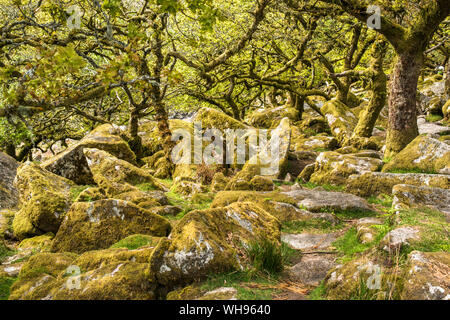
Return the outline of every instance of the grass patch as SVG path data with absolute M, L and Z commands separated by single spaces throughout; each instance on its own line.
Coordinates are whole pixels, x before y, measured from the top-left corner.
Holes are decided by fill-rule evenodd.
M 427 208 L 423 208 L 417 209 L 404 210 L 399 212 L 400 220 L 400 226 L 414 226 L 419 228 L 421 240 L 412 242 L 410 246 L 405 246 L 401 252 L 407 254 L 412 251 L 415 250 L 426 252 L 436 252 L 441 251 L 450 252 L 450 246 L 448 226 L 445 215 L 438 211 Z
M 247 250 L 247 254 L 250 261 L 254 268 L 258 271 L 266 272 L 269 274 L 276 274 L 280 273 L 283 269 L 283 263 L 284 261 L 281 246 L 264 238 L 252 241 L 251 241 Z
M 309 292 L 308 299 L 311 300 L 326 300 L 326 288 L 324 282 L 325 281 L 322 281 L 319 286 L 314 289 L 310 294 Z
M 190 200 L 186 199 L 178 193 L 169 190 L 166 194 L 170 205 L 181 207 L 182 211 L 173 219 L 178 220 L 182 218 L 191 211 L 196 210 L 202 210 L 210 208 L 213 199 L 206 197 L 202 199 L 197 198 L 196 202 L 194 203 Z M 171 217 L 166 217 L 169 218 Z
M 127 237 L 112 245 L 110 248 L 126 248 L 130 250 L 138 249 L 138 248 L 149 245 L 156 245 L 155 240 L 153 237 L 147 235 L 143 235 L 137 234 L 139 235 L 132 235 Z
M 362 277 L 360 277 L 359 280 L 359 284 L 356 289 L 356 291 L 352 293 L 349 300 L 377 300 L 377 297 L 378 291 L 369 289 L 366 283 Z
M 70 189 L 71 198 L 72 202 L 76 202 L 75 201 L 78 197 L 82 191 L 86 190 L 88 188 L 93 186 L 89 185 L 84 185 L 82 186 L 75 186 Z
M 306 188 L 309 189 L 314 189 L 318 187 L 322 187 L 324 190 L 329 191 L 343 191 L 345 190 L 345 186 L 334 185 L 328 184 L 320 185 L 310 182 L 305 183 L 301 183 L 299 180 L 298 182 L 301 186 Z
M 392 196 L 384 194 L 382 194 L 378 196 L 372 196 L 367 199 L 367 201 L 371 204 L 372 204 L 384 207 L 385 208 L 389 208 L 389 210 L 392 206 L 393 200 Z
M 0 263 L 4 261 L 5 258 L 14 254 L 15 252 L 11 250 L 6 247 L 1 239 L 0 240 Z
M 146 191 L 152 191 L 156 190 L 155 186 L 151 183 L 141 183 L 143 184 L 139 184 L 135 186 L 140 190 L 145 192 Z
M 364 244 L 359 242 L 357 235 L 357 231 L 356 227 L 350 228 L 344 235 L 333 242 L 333 246 L 343 255 L 340 259 L 342 263 L 353 260 L 356 254 L 364 251 L 377 245 L 380 241 L 391 229 L 390 225 L 385 224 L 383 225 L 375 225 L 371 227 L 378 229 L 377 235 L 375 237 L 374 241 Z
M 16 278 L 6 277 L 0 277 L 0 300 L 8 300 L 10 293 L 10 289 L 13 284 L 16 280 Z
M 372 211 L 356 210 L 337 210 L 326 208 L 325 208 L 321 211 L 324 212 L 329 213 L 334 215 L 340 219 L 344 220 L 353 219 L 358 219 L 366 217 L 372 217 L 377 216 L 377 213 Z
M 321 219 L 317 219 L 314 218 L 306 220 L 290 221 L 283 223 L 282 228 L 282 232 L 294 234 L 302 233 L 307 231 L 317 233 L 329 233 L 338 230 L 340 230 L 343 226 L 341 223 L 333 225 L 331 222 Z

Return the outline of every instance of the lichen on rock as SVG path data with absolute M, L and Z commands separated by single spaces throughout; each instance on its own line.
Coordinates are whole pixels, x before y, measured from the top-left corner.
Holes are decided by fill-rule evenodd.
M 169 222 L 164 218 L 149 211 L 122 200 L 109 199 L 92 202 L 78 202 L 73 204 L 55 237 L 52 244 L 51 252 L 62 252 L 66 251 L 79 253 L 91 250 L 107 248 L 113 244 L 129 235 L 138 234 L 144 234 L 156 236 L 166 236 L 170 233 L 171 227 Z
M 13 226 L 14 234 L 20 239 L 48 232 L 56 233 L 65 215 L 71 204 L 71 198 L 70 191 L 74 184 L 73 182 L 50 172 L 31 162 L 26 162 L 18 168 L 15 185 L 19 191 L 20 197 L 20 210 L 16 215 L 13 222 Z

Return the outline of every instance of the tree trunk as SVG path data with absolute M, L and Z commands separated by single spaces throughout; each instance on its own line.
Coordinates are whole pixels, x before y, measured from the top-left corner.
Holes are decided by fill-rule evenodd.
M 357 125 L 353 133 L 352 138 L 361 137 L 371 138 L 373 129 L 381 111 L 386 104 L 387 88 L 387 77 L 383 69 L 383 62 L 386 50 L 386 43 L 382 40 L 374 44 L 372 65 L 370 71 L 372 75 L 371 96 L 370 102 L 366 109 L 362 111 Z
M 389 120 L 386 143 L 385 157 L 389 158 L 397 154 L 409 144 L 414 138 L 418 136 L 418 132 L 416 108 L 416 101 L 417 87 L 420 70 L 423 64 L 423 56 L 420 50 L 405 51 L 407 52 L 398 53 L 395 67 L 389 89 Z
M 129 132 L 131 139 L 129 142 L 130 147 L 132 150 L 136 155 L 138 159 L 142 157 L 143 154 L 142 141 L 141 137 L 138 135 L 139 127 L 139 111 L 137 110 L 133 110 L 130 112 L 129 127 Z

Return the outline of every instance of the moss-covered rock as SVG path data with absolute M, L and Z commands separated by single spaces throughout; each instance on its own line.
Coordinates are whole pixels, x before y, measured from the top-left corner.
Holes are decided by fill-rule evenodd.
M 420 233 L 418 228 L 407 226 L 402 226 L 388 232 L 384 238 L 380 242 L 378 246 L 390 254 L 394 254 L 399 253 L 401 249 L 412 244 L 414 242 L 420 241 Z
M 403 289 L 400 295 L 401 300 L 448 300 L 450 296 L 450 253 L 446 252 L 424 252 L 414 251 L 409 254 L 406 267 L 403 276 L 404 282 Z
M 169 240 L 162 239 L 156 248 L 151 258 L 148 273 L 150 280 L 166 287 L 169 292 L 177 285 L 185 285 L 195 280 L 204 278 L 209 274 L 239 269 L 241 264 L 245 263 L 241 253 L 246 244 L 253 239 L 260 237 L 264 237 L 276 243 L 280 242 L 280 224 L 278 220 L 262 209 L 251 203 L 235 203 L 227 207 L 193 211 L 184 216 L 174 229 Z
M 13 238 L 13 230 L 12 225 L 14 217 L 16 213 L 16 211 L 12 210 L 4 209 L 6 210 L 0 210 L 0 239 L 11 238 Z
M 318 190 L 300 189 L 296 189 L 286 192 L 282 192 L 282 194 L 292 199 L 297 206 L 312 212 L 324 212 L 328 211 L 339 212 L 351 211 L 356 212 L 365 212 L 369 213 L 374 211 L 374 210 L 365 199 L 359 197 L 351 194 L 340 192 L 331 192 Z
M 292 151 L 306 151 L 311 150 L 309 151 L 322 150 L 332 150 L 338 148 L 338 142 L 336 138 L 324 135 L 320 135 L 309 137 L 307 135 L 300 133 L 298 127 L 293 127 L 292 131 L 291 148 Z
M 246 118 L 246 122 L 252 126 L 258 128 L 265 128 L 267 129 L 276 127 L 282 119 L 287 117 L 292 121 L 296 121 L 298 118 L 298 111 L 294 108 L 289 108 L 285 106 L 280 106 L 280 107 L 265 109 L 259 109 L 254 111 Z
M 104 124 L 95 129 L 80 141 L 59 154 L 43 163 L 42 167 L 49 171 L 61 176 L 69 179 L 80 185 L 86 185 L 93 184 L 93 178 L 83 152 L 84 148 L 95 148 L 106 151 L 119 158 L 134 164 L 136 159 L 127 142 L 120 137 L 120 129 L 116 126 L 108 124 Z
M 257 175 L 252 178 L 249 183 L 250 185 L 251 190 L 258 191 L 273 191 L 275 187 L 275 186 L 272 179 L 268 177 L 263 176 L 259 176 Z
M 13 230 L 17 238 L 22 239 L 26 237 L 37 235 L 47 232 L 51 232 L 56 233 L 65 215 L 71 204 L 71 188 L 74 187 L 74 182 L 47 171 L 36 164 L 31 162 L 26 162 L 18 168 L 15 182 L 16 188 L 19 190 L 21 206 L 20 210 L 16 215 L 13 222 Z
M 62 253 L 44 254 L 39 254 L 33 257 L 26 263 L 19 276 L 19 280 L 12 286 L 10 299 L 35 299 L 74 300 L 144 300 L 155 299 L 155 288 L 147 279 L 145 273 L 148 264 L 147 262 L 153 249 L 142 250 L 110 249 L 98 251 L 92 251 L 78 257 L 73 254 Z
M 120 241 L 112 245 L 111 248 L 126 248 L 130 250 L 132 250 L 140 248 L 146 246 L 155 247 L 158 243 L 160 241 L 161 237 L 156 237 L 147 235 L 139 234 L 135 234 L 137 235 L 132 235 L 120 240 Z
M 450 146 L 443 142 L 425 135 L 421 135 L 416 138 L 399 153 L 388 163 L 383 168 L 382 172 L 391 172 L 397 170 L 419 170 L 423 172 L 438 173 L 436 172 L 448 174 L 450 173 Z
M 244 129 L 249 127 L 241 122 L 235 119 L 216 109 L 208 108 L 201 108 L 197 113 L 194 118 L 194 122 L 202 122 L 202 128 L 213 129 L 213 128 L 221 130 L 232 129 Z
M 348 177 L 354 174 L 360 174 L 368 171 L 371 172 L 380 170 L 382 168 L 383 164 L 382 160 L 369 157 L 361 157 L 354 154 L 341 154 L 337 152 L 322 152 L 317 158 L 315 164 L 314 172 L 310 177 L 309 181 L 316 184 L 329 184 L 344 185 L 346 182 Z
M 73 204 L 52 243 L 52 252 L 61 252 L 65 251 L 81 253 L 90 250 L 107 248 L 113 244 L 129 235 L 138 234 L 144 234 L 158 236 L 167 236 L 171 229 L 170 223 L 164 218 L 130 203 L 122 200 L 102 200 L 88 203 L 80 202 Z
M 222 172 L 218 172 L 214 174 L 211 184 L 211 191 L 213 192 L 217 192 L 225 190 L 227 184 L 229 180 L 229 178 L 225 177 L 225 176 Z
M 426 206 L 445 213 L 450 216 L 450 189 L 432 188 L 421 186 L 416 186 L 401 184 L 393 187 L 392 193 L 394 198 L 393 203 L 393 207 L 396 209 L 404 209 L 422 207 Z
M 143 235 L 133 235 L 121 240 L 110 248 L 109 249 L 88 251 L 80 255 L 74 260 L 72 264 L 78 266 L 83 271 L 90 271 L 110 264 L 114 264 L 122 262 L 128 262 L 130 261 L 140 263 L 148 263 L 149 260 L 153 252 L 155 246 L 157 245 L 161 238 L 156 237 L 146 238 L 151 236 Z M 136 242 L 138 236 L 141 239 L 137 242 L 143 243 L 144 236 L 147 244 L 137 248 L 130 249 L 129 246 L 136 247 Z M 133 244 L 130 243 L 131 240 Z
M 330 300 L 384 300 L 390 298 L 397 297 L 399 293 L 399 280 L 396 276 L 394 270 L 383 264 L 383 260 L 376 255 L 368 253 L 363 255 L 352 261 L 337 266 L 328 273 L 324 281 L 325 293 L 325 297 Z
M 18 247 L 23 250 L 30 249 L 31 249 L 35 252 L 48 252 L 50 251 L 51 243 L 54 237 L 54 233 L 48 233 L 43 235 L 25 239 L 21 241 Z
M 46 298 L 51 287 L 55 283 L 56 279 L 60 273 L 65 271 L 72 263 L 76 256 L 76 254 L 68 253 L 60 253 L 56 254 L 50 253 L 38 253 L 29 259 L 22 268 L 19 274 L 19 279 L 15 282 L 11 288 L 10 300 L 38 300 Z
M 106 198 L 106 195 L 102 188 L 94 187 L 89 187 L 85 189 L 76 197 L 75 202 L 89 202 L 94 201 L 101 200 Z
M 445 119 L 450 120 L 450 99 L 443 105 L 442 109 L 442 113 Z
M 13 183 L 15 178 L 17 169 L 19 165 L 13 158 L 7 155 L 0 151 L 0 210 L 3 209 L 12 208 L 16 206 L 18 202 L 18 193 Z
M 202 193 L 207 191 L 207 187 L 199 183 L 188 181 L 181 180 L 174 183 L 172 187 L 171 186 L 171 191 L 180 194 L 184 196 L 192 197 L 194 195 L 198 193 Z
M 278 161 L 269 161 L 272 159 L 265 159 L 259 154 L 252 157 L 244 166 L 227 184 L 226 190 L 251 190 L 250 181 L 254 176 L 262 175 L 274 178 L 284 178 L 287 172 L 288 166 L 289 150 L 291 138 L 291 130 L 288 118 L 284 118 L 276 129 L 272 131 L 272 137 L 278 136 L 279 138 Z M 270 141 L 267 146 L 263 147 L 265 149 L 270 150 Z
M 197 165 L 193 164 L 180 164 L 176 165 L 175 170 L 173 174 L 173 179 L 175 182 L 183 180 L 192 181 L 196 181 L 197 179 Z
M 450 188 L 450 176 L 446 175 L 427 174 L 409 173 L 405 174 L 395 173 L 367 172 L 360 175 L 352 175 L 347 181 L 346 191 L 360 196 L 367 197 L 373 195 L 386 194 L 391 195 L 393 186 L 400 184 L 405 184 L 417 186 L 424 186 L 441 188 L 446 189 Z
M 379 230 L 373 227 L 376 226 L 384 224 L 382 223 L 384 222 L 377 218 L 362 218 L 357 221 L 357 228 L 356 226 L 358 240 L 362 243 L 369 243 L 373 242 L 378 234 Z
M 341 145 L 345 143 L 347 139 L 351 137 L 353 131 L 357 123 L 357 118 L 350 108 L 341 102 L 337 100 L 331 100 L 322 105 L 321 111 L 325 116 L 331 129 L 332 134 L 338 141 Z
M 271 192 L 241 191 L 224 191 L 218 193 L 211 204 L 211 208 L 216 208 L 225 207 L 236 202 L 251 202 L 260 207 L 275 217 L 281 222 L 298 221 L 303 221 L 313 218 L 324 219 L 334 224 L 337 220 L 331 214 L 321 213 L 312 213 L 297 206 L 297 200 L 283 193 L 277 191 Z
M 155 190 L 165 190 L 165 187 L 146 171 L 131 164 L 123 160 L 119 159 L 104 151 L 97 149 L 84 148 L 84 153 L 88 162 L 89 167 L 93 175 L 94 180 L 100 188 L 104 190 L 109 197 L 113 197 L 119 194 L 137 190 L 132 186 L 140 184 L 146 184 L 148 188 L 152 188 Z
M 141 138 L 145 156 L 152 156 L 159 152 L 163 150 L 162 140 L 159 132 L 158 125 L 157 121 L 147 121 L 140 124 L 139 129 L 139 135 Z M 184 130 L 193 134 L 193 123 L 177 119 L 170 119 L 169 122 L 169 127 L 172 132 L 179 129 Z M 158 170 L 155 166 L 156 162 L 160 157 L 161 153 L 159 155 L 152 158 L 153 162 L 148 163 L 150 169 Z

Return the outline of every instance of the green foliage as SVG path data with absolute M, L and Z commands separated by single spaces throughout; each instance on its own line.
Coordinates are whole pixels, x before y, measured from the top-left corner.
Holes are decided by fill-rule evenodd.
M 23 142 L 29 141 L 31 137 L 31 134 L 28 129 L 23 123 L 24 122 L 19 121 L 14 125 L 10 123 L 4 118 L 0 118 L 0 149 L 6 149 L 7 146 L 11 144 L 14 146 L 18 146 Z
M 10 289 L 13 284 L 17 279 L 16 278 L 6 277 L 1 277 L 0 275 L 0 300 L 8 300 L 9 295 L 10 293 Z
M 402 248 L 402 253 L 407 254 L 412 251 L 415 250 L 426 252 L 432 252 L 443 251 L 450 252 L 450 244 L 448 230 L 448 224 L 446 216 L 444 213 L 428 208 L 402 210 L 399 212 L 400 226 L 413 226 L 418 228 L 421 230 L 420 235 L 420 241 L 415 241 L 412 245 Z
M 78 186 L 72 187 L 70 191 L 71 195 L 71 199 L 73 203 L 76 199 L 77 199 L 81 192 L 92 186 L 88 185 L 84 186 Z
M 368 288 L 365 280 L 360 276 L 358 285 L 355 292 L 353 292 L 351 298 L 350 296 L 350 300 L 376 300 L 378 291 L 376 290 L 372 290 Z
M 127 237 L 112 245 L 110 248 L 126 248 L 130 250 L 138 249 L 138 248 L 149 245 L 154 244 L 154 238 L 150 236 L 146 235 L 133 235 L 128 237 Z
M 357 235 L 357 231 L 355 227 L 350 228 L 344 235 L 336 240 L 333 244 L 339 252 L 344 255 L 340 258 L 342 262 L 345 262 L 353 259 L 357 253 L 363 252 L 377 245 L 380 241 L 391 229 L 390 225 L 384 224 L 386 225 L 375 225 L 371 227 L 379 230 L 373 242 L 362 244 L 364 243 L 360 243 Z
M 4 244 L 2 239 L 0 239 L 0 263 L 8 256 L 12 255 L 14 252 L 8 249 Z
M 367 201 L 371 204 L 373 204 L 381 206 L 387 208 L 391 208 L 392 206 L 393 200 L 392 196 L 384 194 L 382 194 L 378 196 L 372 196 L 367 199 Z
M 439 121 L 443 119 L 443 117 L 439 115 L 435 115 L 431 114 L 426 116 L 426 121 L 431 122 L 435 122 Z
M 276 274 L 280 273 L 283 269 L 283 253 L 280 245 L 272 242 L 265 238 L 260 238 L 262 239 L 255 240 L 249 243 L 247 250 L 247 254 L 250 261 L 255 269 L 259 271 L 263 271 L 272 274 Z
M 326 288 L 324 282 L 322 281 L 319 286 L 309 293 L 308 298 L 310 300 L 326 300 Z

